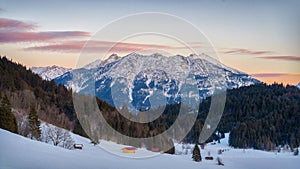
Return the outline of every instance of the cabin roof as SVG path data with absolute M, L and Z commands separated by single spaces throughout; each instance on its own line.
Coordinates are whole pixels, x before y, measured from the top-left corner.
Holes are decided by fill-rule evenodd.
M 126 147 L 122 148 L 122 150 L 126 149 L 127 150 L 136 150 L 136 148 L 134 147 Z

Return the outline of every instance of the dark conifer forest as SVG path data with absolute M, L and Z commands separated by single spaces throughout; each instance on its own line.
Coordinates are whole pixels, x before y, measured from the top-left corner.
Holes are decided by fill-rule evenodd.
M 11 106 L 15 112 L 14 113 L 17 119 L 20 120 L 24 116 L 29 114 L 31 109 L 35 109 L 38 113 L 39 118 L 44 121 L 64 128 L 71 129 L 73 124 L 75 114 L 72 102 L 72 91 L 66 88 L 62 85 L 58 85 L 53 81 L 47 81 L 43 80 L 37 75 L 33 73 L 23 65 L 15 63 L 9 60 L 5 57 L 1 57 L 0 62 L 0 94 L 3 98 L 6 94 L 9 99 Z
M 300 91 L 297 87 L 288 85 L 285 87 L 281 84 L 265 85 L 267 84 L 259 84 L 246 87 L 242 87 L 238 89 L 228 90 L 227 93 L 226 103 L 222 117 L 217 130 L 221 134 L 230 132 L 229 144 L 234 147 L 243 148 L 252 148 L 266 150 L 271 150 L 278 146 L 287 144 L 292 147 L 298 147 L 300 143 Z M 210 106 L 210 98 L 209 98 L 200 104 L 199 116 L 198 117 L 200 125 L 202 125 Z M 195 138 L 199 132 L 191 130 L 191 138 Z M 215 135 L 212 139 L 218 139 Z
M 273 150 L 278 146 L 287 144 L 292 147 L 296 147 L 300 145 L 300 90 L 293 86 L 278 84 L 269 85 L 263 84 L 258 84 L 250 86 L 227 91 L 226 103 L 223 115 L 214 135 L 212 135 L 208 141 L 217 140 L 224 137 L 224 133 L 230 133 L 229 144 L 234 147 L 243 148 L 252 148 L 266 150 Z M 13 132 L 21 134 L 20 121 L 31 112 L 37 112 L 39 119 L 57 126 L 72 130 L 73 132 L 87 137 L 76 116 L 72 101 L 72 90 L 61 85 L 57 85 L 54 81 L 45 81 L 25 67 L 20 64 L 15 63 L 2 56 L 0 62 L 0 99 L 1 103 L 0 112 L 0 127 Z M 108 123 L 116 130 L 128 136 L 135 137 L 147 137 L 156 135 L 168 129 L 176 119 L 181 106 L 185 106 L 179 104 L 167 105 L 162 115 L 156 120 L 148 124 L 138 124 L 127 119 L 118 113 L 116 109 L 105 102 L 97 99 L 99 107 Z M 210 106 L 210 98 L 208 98 L 200 104 L 197 120 L 191 130 L 183 141 L 193 143 L 198 143 L 198 139 Z

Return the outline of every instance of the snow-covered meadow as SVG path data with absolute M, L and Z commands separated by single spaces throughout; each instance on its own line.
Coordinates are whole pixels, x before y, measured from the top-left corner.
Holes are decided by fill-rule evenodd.
M 133 158 L 126 158 L 108 152 L 102 149 L 101 145 L 107 145 L 104 147 L 110 147 L 116 151 L 120 150 L 125 146 L 106 141 L 101 141 L 100 145 L 93 146 L 90 142 L 90 140 L 71 133 L 71 135 L 75 142 L 85 145 L 82 150 L 69 150 L 41 142 L 31 140 L 22 136 L 11 133 L 5 130 L 0 129 L 0 169 L 72 169 L 122 169 L 137 168 L 141 169 L 164 168 L 179 169 L 208 168 L 217 169 L 215 168 L 232 169 L 264 169 L 269 168 L 276 169 L 280 169 L 284 168 L 289 169 L 294 169 L 299 168 L 300 160 L 300 156 L 293 156 L 293 153 L 287 152 L 278 153 L 247 149 L 248 150 L 236 149 L 227 146 L 228 138 L 222 139 L 220 144 L 211 145 L 211 144 L 206 145 L 204 150 L 201 149 L 202 161 L 198 163 L 193 161 L 189 152 L 186 156 L 184 152 L 181 154 L 183 145 L 176 145 L 176 152 L 182 155 L 157 154 L 148 151 L 144 149 L 137 149 L 136 153 L 131 155 L 134 157 L 147 154 L 156 156 L 141 159 Z M 225 165 L 223 166 L 218 166 L 215 159 L 219 155 Z M 204 158 L 208 153 L 215 158 L 212 161 L 204 160 Z M 220 148 L 226 150 L 220 155 L 217 153 Z M 191 149 L 194 147 L 190 145 Z

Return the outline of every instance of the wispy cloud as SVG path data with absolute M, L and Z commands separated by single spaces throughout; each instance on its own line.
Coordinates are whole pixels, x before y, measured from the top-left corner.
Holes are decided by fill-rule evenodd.
M 20 20 L 9 19 L 5 18 L 0 18 L 0 43 L 6 43 L 27 42 L 38 42 L 40 41 L 47 42 L 54 39 L 67 39 L 77 37 L 83 37 L 90 36 L 90 32 L 78 31 L 39 31 L 41 32 L 35 31 L 38 27 L 36 23 L 20 21 Z
M 31 50 L 48 51 L 69 52 L 79 52 L 84 46 L 84 50 L 88 52 L 102 52 L 108 50 L 106 49 L 110 49 L 110 52 L 131 52 L 138 51 L 151 48 L 154 49 L 168 49 L 172 48 L 172 47 L 164 45 L 146 44 L 133 43 L 119 42 L 102 41 L 98 41 L 94 40 L 95 41 L 89 41 L 86 45 L 86 41 L 75 41 L 63 42 L 59 44 L 53 44 L 41 46 L 37 46 L 25 48 L 25 50 Z
M 80 52 L 83 47 L 84 47 L 85 52 L 107 52 L 108 48 L 111 52 L 117 53 L 121 52 L 122 53 L 127 53 L 151 49 L 158 49 L 162 50 L 167 49 L 187 49 L 187 47 L 183 46 L 171 46 L 167 45 L 145 44 L 139 43 L 121 42 L 101 41 L 97 40 L 93 40 L 86 43 L 87 41 L 65 41 L 58 44 L 52 44 L 40 46 L 36 46 L 25 48 L 25 50 L 31 50 L 59 52 Z M 190 47 L 196 48 L 202 47 L 198 45 L 195 45 Z
M 0 30 L 3 30 L 4 29 L 8 31 L 17 31 L 32 30 L 37 28 L 38 26 L 34 23 L 27 22 L 16 20 L 4 18 L 0 18 Z M 1 8 L 0 11 L 1 13 Z
M 118 53 L 120 52 L 124 53 L 133 52 L 144 50 L 159 49 L 174 49 L 176 50 L 192 48 L 202 48 L 202 42 L 190 42 L 188 46 L 170 46 L 166 45 L 146 44 L 139 43 L 117 42 L 103 41 L 97 40 L 89 41 L 86 45 L 86 41 L 79 39 L 75 41 L 70 41 L 70 39 L 75 38 L 80 38 L 90 36 L 90 32 L 78 31 L 45 31 L 41 32 L 35 30 L 38 28 L 37 24 L 18 20 L 4 18 L 0 18 L 0 43 L 6 43 L 29 42 L 42 42 L 48 45 L 39 45 L 25 48 L 24 50 L 52 51 L 63 52 L 79 52 L 84 46 L 84 50 L 88 52 L 102 52 L 108 49 L 112 52 Z M 59 42 L 55 42 L 52 40 L 56 40 L 59 39 Z
M 256 58 L 267 59 L 278 60 L 295 61 L 300 61 L 300 57 L 299 56 L 283 55 L 274 55 L 265 56 L 268 54 L 274 54 L 274 52 L 270 51 L 259 51 L 246 49 L 240 48 L 234 48 L 230 49 L 223 49 L 225 50 L 220 52 L 226 54 L 243 54 L 252 55 L 256 55 Z
M 6 32 L 0 31 L 0 43 L 22 42 L 44 41 L 55 39 L 62 39 L 78 37 L 83 37 L 88 36 L 91 34 L 89 32 L 77 31 L 58 31 L 38 32 L 9 32 L 11 31 Z
M 222 51 L 222 53 L 227 54 L 242 54 L 255 55 L 270 54 L 274 52 L 268 51 L 258 51 L 246 49 L 240 48 L 234 48 L 232 49 L 228 49 L 224 51 Z
M 257 74 L 252 74 L 250 75 L 256 78 L 270 78 L 284 76 L 289 74 L 281 73 L 255 73 Z
M 296 56 L 291 56 L 287 55 L 285 56 L 264 56 L 258 57 L 256 58 L 266 59 L 279 60 L 294 61 L 300 61 L 300 57 Z

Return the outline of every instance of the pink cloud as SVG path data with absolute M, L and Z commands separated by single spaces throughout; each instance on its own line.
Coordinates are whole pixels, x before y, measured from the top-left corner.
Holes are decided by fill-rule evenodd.
M 188 47 L 182 46 L 170 46 L 166 45 L 146 44 L 137 43 L 121 42 L 102 41 L 96 40 L 90 40 L 86 45 L 86 41 L 70 41 L 62 42 L 58 44 L 53 44 L 41 46 L 37 46 L 25 48 L 25 50 L 32 50 L 47 51 L 68 52 L 80 52 L 83 47 L 85 51 L 90 52 L 104 52 L 110 49 L 110 52 L 118 53 L 119 52 L 126 52 L 126 53 L 130 52 L 134 52 L 142 50 L 155 49 L 185 49 Z M 199 48 L 203 46 L 190 46 L 194 48 Z
M 0 43 L 22 42 L 42 41 L 50 40 L 55 39 L 60 39 L 76 37 L 80 37 L 89 36 L 90 34 L 89 32 L 77 31 L 59 31 L 39 32 L 18 32 L 4 31 L 0 31 Z
M 0 18 L 0 29 L 6 29 L 10 31 L 13 30 L 32 30 L 38 27 L 37 26 L 37 25 L 33 23 L 27 23 L 22 21 L 10 19 L 2 18 Z
M 288 56 L 266 56 L 258 57 L 256 58 L 268 59 L 279 60 L 294 61 L 300 61 L 300 57 L 296 56 L 292 56 L 286 55 Z
M 269 54 L 273 52 L 269 51 L 255 51 L 246 49 L 238 48 L 233 48 L 235 49 L 226 50 L 228 51 L 224 51 L 221 53 L 230 54 L 245 54 L 254 55 Z
M 84 50 L 88 52 L 103 52 L 107 50 L 108 49 L 110 49 L 110 52 L 116 52 L 114 53 L 121 52 L 133 52 L 151 48 L 154 49 L 168 49 L 172 47 L 164 45 L 146 44 L 130 43 L 122 42 L 118 42 L 102 41 L 92 40 L 94 41 L 90 41 L 86 44 L 85 45 L 86 41 L 73 41 L 65 42 L 58 44 L 53 44 L 42 46 L 38 46 L 26 48 L 25 50 L 30 50 L 49 51 L 70 52 L 79 52 L 84 46 Z

